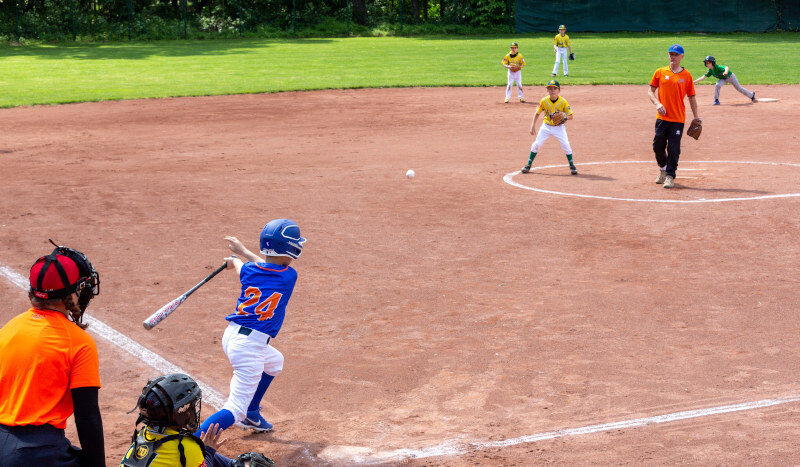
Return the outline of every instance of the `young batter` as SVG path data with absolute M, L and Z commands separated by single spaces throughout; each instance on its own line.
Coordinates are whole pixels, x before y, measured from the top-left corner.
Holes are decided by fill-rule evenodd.
M 708 77 L 713 76 L 718 79 L 715 89 L 715 96 L 713 105 L 720 105 L 719 100 L 720 91 L 723 86 L 729 83 L 733 84 L 738 91 L 749 98 L 752 102 L 756 102 L 755 93 L 748 90 L 740 85 L 735 74 L 731 72 L 728 66 L 721 65 L 717 65 L 715 57 L 709 55 L 705 57 L 704 64 L 709 70 L 702 76 L 693 82 L 696 84 Z
M 531 135 L 536 134 L 536 139 L 532 145 L 528 163 L 521 170 L 522 174 L 530 171 L 534 158 L 544 142 L 552 136 L 556 138 L 560 143 L 562 148 L 565 152 L 570 168 L 571 175 L 577 175 L 578 172 L 573 162 L 573 156 L 571 147 L 568 140 L 566 129 L 563 123 L 558 125 L 554 124 L 552 118 L 555 113 L 559 112 L 564 112 L 567 116 L 565 121 L 573 119 L 573 112 L 566 100 L 560 96 L 560 84 L 555 80 L 550 80 L 547 84 L 548 95 L 541 99 L 532 122 L 530 133 Z M 541 126 L 537 135 L 536 126 L 540 114 L 544 114 L 543 120 L 544 122 Z
M 521 70 L 525 65 L 525 61 L 521 53 L 518 53 L 518 45 L 515 41 L 510 44 L 510 51 L 501 62 L 504 67 L 508 69 L 507 76 L 507 86 L 506 90 L 505 103 L 508 103 L 510 99 L 512 87 L 515 81 L 516 83 L 520 102 L 524 103 L 525 101 L 521 81 Z M 513 67 L 517 71 L 512 71 Z
M 229 269 L 234 267 L 241 281 L 241 292 L 236 310 L 224 318 L 229 322 L 222 339 L 223 348 L 233 368 L 229 397 L 222 409 L 206 419 L 197 432 L 198 437 L 213 424 L 217 424 L 222 431 L 235 423 L 240 427 L 260 432 L 269 431 L 274 427 L 261 416 L 259 404 L 271 382 L 282 371 L 284 356 L 269 343 L 277 336 L 284 319 L 286 306 L 290 298 L 297 279 L 297 272 L 288 265 L 300 256 L 305 239 L 301 237 L 298 225 L 289 219 L 275 219 L 266 224 L 260 235 L 260 252 L 266 256 L 265 260 L 250 251 L 235 237 L 225 237 L 232 252 L 250 261 L 245 263 L 233 256 L 225 258 Z
M 552 73 L 553 78 L 557 75 L 560 61 L 563 61 L 563 72 L 564 76 L 568 76 L 568 60 L 569 54 L 572 54 L 571 44 L 569 36 L 566 33 L 566 29 L 565 25 L 559 25 L 559 34 L 556 35 L 553 42 L 554 50 L 556 54 L 555 63 Z

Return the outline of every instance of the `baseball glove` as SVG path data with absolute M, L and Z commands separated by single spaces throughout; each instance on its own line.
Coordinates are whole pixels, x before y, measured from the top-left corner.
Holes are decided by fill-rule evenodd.
M 553 125 L 560 125 L 565 123 L 567 119 L 567 115 L 563 112 L 559 111 L 551 115 L 550 119 Z
M 511 65 L 510 70 L 510 71 L 515 72 L 519 71 L 521 69 L 519 65 L 513 64 L 515 65 Z
M 700 137 L 702 130 L 702 122 L 700 118 L 696 118 L 691 121 L 689 129 L 685 133 L 696 140 Z
M 570 53 L 569 56 L 569 60 L 575 60 L 575 55 L 574 53 Z
M 261 454 L 257 452 L 250 452 L 239 455 L 232 463 L 231 466 L 234 467 L 244 467 L 246 461 L 249 461 L 251 467 L 275 467 L 275 463 L 272 459 L 268 458 Z

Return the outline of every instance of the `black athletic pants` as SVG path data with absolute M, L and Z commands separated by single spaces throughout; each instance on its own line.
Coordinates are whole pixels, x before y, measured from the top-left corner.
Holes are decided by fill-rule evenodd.
M 680 153 L 680 145 L 684 127 L 684 123 L 665 121 L 657 118 L 655 125 L 655 135 L 653 141 L 653 150 L 659 167 L 665 170 L 667 175 L 675 177 Z
M 64 431 L 49 425 L 34 426 L 36 425 L 14 426 L 0 425 L 0 466 L 7 467 L 27 467 L 31 466 L 70 467 L 81 465 L 80 449 L 72 445 L 65 436 Z

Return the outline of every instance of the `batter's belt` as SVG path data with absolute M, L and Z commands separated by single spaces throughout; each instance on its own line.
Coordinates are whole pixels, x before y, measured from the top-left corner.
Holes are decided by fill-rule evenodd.
M 249 328 L 241 326 L 237 324 L 231 322 L 228 326 L 234 327 L 235 332 L 242 335 L 247 336 L 249 339 L 267 346 L 271 340 L 271 336 L 262 332 Z

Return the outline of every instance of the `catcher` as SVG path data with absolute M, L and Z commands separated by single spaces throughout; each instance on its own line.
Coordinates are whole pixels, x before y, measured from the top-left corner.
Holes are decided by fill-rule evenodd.
M 226 442 L 219 437 L 222 432 L 217 425 L 213 425 L 199 438 L 193 435 L 200 422 L 202 392 L 196 382 L 188 375 L 177 373 L 157 377 L 150 380 L 144 388 L 137 402 L 139 413 L 135 426 L 144 421 L 143 429 L 134 431 L 131 446 L 120 463 L 121 467 L 244 467 L 247 460 L 252 467 L 275 467 L 274 461 L 258 453 L 253 452 L 240 455 L 237 459 L 230 459 L 217 453 L 216 449 Z
M 521 173 L 529 173 L 536 154 L 546 140 L 553 136 L 559 141 L 566 155 L 572 176 L 579 174 L 574 164 L 572 151 L 564 124 L 568 120 L 573 120 L 573 112 L 565 98 L 560 96 L 560 83 L 555 80 L 551 80 L 546 84 L 548 95 L 542 98 L 538 106 L 531 125 L 530 134 L 536 134 L 536 139 L 532 145 L 528 163 L 521 169 Z M 537 133 L 536 127 L 540 114 L 544 114 L 544 122 Z
M 517 42 L 512 42 L 510 45 L 510 52 L 502 59 L 501 64 L 508 70 L 507 75 L 507 85 L 506 90 L 505 103 L 508 103 L 510 99 L 512 86 L 516 82 L 519 100 L 523 103 L 525 102 L 524 95 L 521 83 L 521 70 L 525 65 L 525 61 L 521 53 L 518 53 L 518 46 Z

